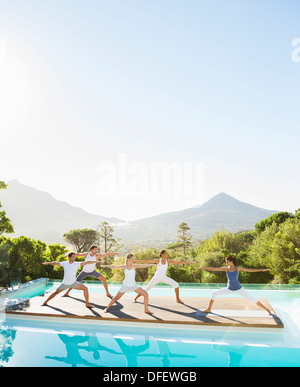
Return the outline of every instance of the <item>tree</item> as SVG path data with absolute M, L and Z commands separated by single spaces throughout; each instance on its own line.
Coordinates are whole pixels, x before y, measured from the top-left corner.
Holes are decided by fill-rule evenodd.
M 258 236 L 255 242 L 249 250 L 249 253 L 253 260 L 257 260 L 260 264 L 270 268 L 270 271 L 275 277 L 274 281 L 280 283 L 300 283 L 300 223 L 298 218 L 290 218 L 280 224 L 274 222 L 262 232 Z
M 95 244 L 97 243 L 97 232 L 96 230 L 88 229 L 75 229 L 73 230 L 68 231 L 70 232 L 64 234 L 63 236 L 68 243 L 70 243 L 77 253 L 89 251 L 90 247 Z
M 175 252 L 178 251 L 182 250 L 183 246 L 182 242 L 178 243 L 180 242 L 174 242 L 176 243 L 171 243 L 165 248 L 168 250 L 174 250 Z
M 183 267 L 176 265 L 170 265 L 168 268 L 168 275 L 173 279 L 178 282 L 189 283 L 200 283 L 201 273 L 199 275 L 199 270 L 195 270 L 195 268 L 189 265 Z
M 5 242 L 5 238 L 1 238 L 3 242 L 0 245 L 0 286 L 10 286 L 10 281 L 8 269 L 9 268 L 10 252 L 10 244 Z
M 46 249 L 47 251 L 47 245 L 41 241 L 32 239 L 24 236 L 14 239 L 1 237 L 0 242 L 1 252 L 5 253 L 3 259 L 1 253 L 1 268 L 5 273 L 5 279 L 10 287 L 12 283 L 17 278 L 17 282 L 23 282 L 45 276 L 45 271 L 42 263 L 45 259 Z
M 114 227 L 112 226 L 107 222 L 102 222 L 99 226 L 98 235 L 100 247 L 102 244 L 104 248 L 104 253 L 106 253 L 112 251 L 118 251 L 121 247 L 122 246 L 118 243 L 122 240 L 120 238 L 114 239 L 113 236 L 114 231 Z
M 101 248 L 102 245 L 104 249 L 104 253 L 115 251 L 118 251 L 121 247 L 120 243 L 118 243 L 122 240 L 119 238 L 116 239 L 113 237 L 114 229 L 108 222 L 102 222 L 98 227 L 98 233 L 97 231 L 98 239 L 98 243 Z M 105 265 L 110 265 L 114 263 L 114 256 L 108 256 L 103 258 L 102 259 L 102 264 Z M 110 278 L 113 274 L 113 273 L 112 269 L 108 268 L 102 268 L 101 270 L 104 275 L 108 278 Z
M 190 228 L 188 227 L 187 223 L 183 222 L 178 226 L 177 236 L 178 235 L 177 239 L 177 243 L 180 244 L 181 244 L 184 256 L 186 256 L 186 253 L 187 251 L 192 245 L 191 241 L 192 237 L 189 233 Z
M 6 212 L 4 211 L 0 211 L 0 236 L 4 233 L 14 233 L 14 229 L 11 223 L 11 220 L 6 216 Z M 0 189 L 5 189 L 7 188 L 7 184 L 4 183 L 6 182 L 0 181 Z M 0 208 L 2 208 L 2 205 L 0 201 Z
M 215 232 L 210 238 L 200 242 L 198 246 L 194 249 L 199 257 L 204 253 L 212 253 L 210 252 L 218 253 L 222 259 L 222 264 L 224 264 L 224 260 L 226 255 L 239 253 L 242 250 L 249 246 L 249 242 L 247 238 L 242 234 L 235 234 L 226 229 L 221 229 L 223 230 Z
M 263 232 L 266 228 L 267 227 L 271 226 L 273 222 L 274 222 L 278 225 L 284 222 L 288 219 L 290 219 L 294 217 L 294 215 L 288 212 L 278 212 L 262 220 L 256 224 L 255 225 L 255 230 L 258 234 L 259 233 Z

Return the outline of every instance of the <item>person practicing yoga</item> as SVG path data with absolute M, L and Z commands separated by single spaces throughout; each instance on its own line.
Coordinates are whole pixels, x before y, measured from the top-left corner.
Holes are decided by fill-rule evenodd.
M 140 268 L 144 268 L 149 267 L 154 265 L 152 264 L 134 264 L 134 256 L 131 254 L 126 255 L 125 265 L 101 265 L 101 267 L 113 268 L 118 269 L 124 269 L 125 274 L 125 278 L 122 286 L 117 294 L 110 302 L 104 311 L 104 313 L 107 313 L 110 307 L 126 293 L 129 292 L 134 291 L 140 295 L 144 297 L 144 312 L 148 314 L 154 314 L 148 308 L 148 299 L 149 301 L 148 293 L 136 284 L 135 277 L 135 273 L 136 275 L 135 269 Z
M 242 286 L 239 281 L 238 277 L 240 271 L 251 272 L 265 272 L 270 270 L 268 269 L 256 269 L 244 268 L 240 266 L 237 266 L 236 258 L 229 255 L 225 260 L 227 266 L 218 268 L 212 267 L 197 267 L 198 269 L 210 271 L 222 271 L 226 272 L 227 278 L 228 280 L 226 288 L 219 289 L 213 292 L 207 309 L 200 312 L 205 313 L 211 313 L 212 306 L 215 300 L 215 298 L 222 295 L 235 293 L 240 295 L 255 303 L 257 305 L 269 313 L 269 315 L 272 315 L 271 311 L 266 307 L 259 301 L 250 295 Z
M 84 266 L 82 271 L 81 271 L 76 279 L 77 282 L 81 282 L 85 277 L 89 277 L 90 276 L 100 280 L 103 284 L 104 288 L 105 288 L 107 297 L 112 298 L 113 298 L 111 294 L 109 293 L 108 288 L 107 282 L 105 278 L 99 271 L 95 270 L 96 263 L 95 259 L 99 260 L 100 259 L 107 256 L 111 255 L 120 254 L 115 252 L 111 252 L 103 254 L 98 254 L 97 252 L 98 246 L 94 245 L 90 247 L 90 252 L 88 253 L 76 253 L 76 257 L 85 257 L 85 262 L 89 261 L 93 261 L 93 264 Z M 67 297 L 72 289 L 73 288 L 69 288 L 67 292 L 63 295 L 63 297 Z
M 62 282 L 55 292 L 51 294 L 48 298 L 41 306 L 46 306 L 49 301 L 64 290 L 70 288 L 74 289 L 83 290 L 86 304 L 86 307 L 93 308 L 93 306 L 89 302 L 89 296 L 87 287 L 80 283 L 76 281 L 76 275 L 79 267 L 83 267 L 87 265 L 90 265 L 98 261 L 91 261 L 81 262 L 75 261 L 76 255 L 74 252 L 68 253 L 68 261 L 56 262 L 43 262 L 42 265 L 56 265 L 64 267 L 64 277 Z
M 167 261 L 168 255 L 166 250 L 160 250 L 160 259 L 146 260 L 139 260 L 135 262 L 142 263 L 157 263 L 157 268 L 156 272 L 144 290 L 147 292 L 158 283 L 165 283 L 170 285 L 174 288 L 176 297 L 176 302 L 184 304 L 179 297 L 179 285 L 177 282 L 166 275 L 167 270 L 169 264 L 191 264 L 195 262 L 179 261 Z M 137 295 L 133 301 L 134 303 L 141 295 Z

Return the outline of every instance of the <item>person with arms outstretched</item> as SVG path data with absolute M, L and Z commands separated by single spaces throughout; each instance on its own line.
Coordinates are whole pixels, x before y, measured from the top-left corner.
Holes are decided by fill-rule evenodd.
M 157 268 L 156 272 L 144 290 L 147 292 L 153 287 L 160 282 L 165 283 L 170 285 L 174 288 L 176 297 L 176 302 L 184 304 L 179 297 L 179 284 L 174 280 L 166 275 L 167 270 L 169 264 L 192 264 L 195 262 L 179 261 L 167 260 L 168 254 L 166 250 L 160 250 L 160 259 L 146 260 L 138 260 L 135 262 L 142 263 L 153 263 L 157 264 Z M 134 303 L 141 295 L 137 295 L 133 301 Z
M 95 269 L 96 263 L 95 259 L 99 260 L 104 257 L 111 255 L 120 254 L 115 252 L 111 252 L 103 254 L 98 254 L 97 252 L 98 246 L 94 245 L 90 247 L 90 252 L 88 253 L 76 253 L 76 257 L 83 257 L 85 258 L 85 262 L 90 261 L 94 262 L 92 263 L 94 264 L 84 266 L 82 271 L 81 271 L 76 279 L 77 282 L 81 282 L 84 278 L 90 276 L 100 280 L 103 284 L 104 288 L 105 288 L 107 297 L 112 298 L 112 295 L 109 293 L 108 288 L 107 282 L 105 278 L 100 272 Z M 67 292 L 63 295 L 63 297 L 67 297 L 72 289 L 73 288 L 69 288 Z
M 153 266 L 153 264 L 134 264 L 134 256 L 131 254 L 126 255 L 125 265 L 102 265 L 102 267 L 112 268 L 119 269 L 124 269 L 125 274 L 125 278 L 122 286 L 117 294 L 110 302 L 104 311 L 106 314 L 110 307 L 126 293 L 129 292 L 134 291 L 140 295 L 144 297 L 144 312 L 148 314 L 153 314 L 148 308 L 148 293 L 136 284 L 135 277 L 135 273 L 136 275 L 135 269 L 140 268 L 144 268 Z
M 270 270 L 268 269 L 256 269 L 244 268 L 240 266 L 237 266 L 236 258 L 229 255 L 225 258 L 226 267 L 221 267 L 217 268 L 213 267 L 197 267 L 198 269 L 210 271 L 221 271 L 226 272 L 227 277 L 228 281 L 226 288 L 219 289 L 213 292 L 207 309 L 203 310 L 202 313 L 211 313 L 212 306 L 214 302 L 216 297 L 223 295 L 236 293 L 246 298 L 268 312 L 270 316 L 272 312 L 259 301 L 250 295 L 242 286 L 239 281 L 238 277 L 240 271 L 251 272 L 265 272 Z
M 76 275 L 79 268 L 88 265 L 92 264 L 97 261 L 93 261 L 81 262 L 75 261 L 76 255 L 74 252 L 68 253 L 68 261 L 56 262 L 44 262 L 41 264 L 45 265 L 62 266 L 64 269 L 64 277 L 62 282 L 55 292 L 51 294 L 48 298 L 41 306 L 47 306 L 47 303 L 56 296 L 64 290 L 70 288 L 79 290 L 83 290 L 86 304 L 86 307 L 93 308 L 93 306 L 89 302 L 89 295 L 87 287 L 80 283 L 76 281 Z

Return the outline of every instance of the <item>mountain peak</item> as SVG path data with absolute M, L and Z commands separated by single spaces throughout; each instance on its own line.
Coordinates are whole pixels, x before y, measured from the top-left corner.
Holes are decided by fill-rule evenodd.
M 212 210 L 223 210 L 225 209 L 238 210 L 246 206 L 249 206 L 249 204 L 244 203 L 225 193 L 226 192 L 221 192 L 213 197 L 201 206 L 201 209 Z
M 217 194 L 210 199 L 211 200 L 218 198 L 230 198 L 234 200 L 238 200 L 224 192 L 221 192 Z
M 240 201 L 231 196 L 224 192 L 221 192 L 217 194 L 204 203 L 202 204 L 195 205 L 193 208 L 201 208 L 213 206 L 219 206 L 223 208 L 225 206 L 226 206 L 231 203 L 237 202 L 241 203 Z
M 245 211 L 262 210 L 262 209 L 247 203 L 241 201 L 223 192 L 222 192 L 214 196 L 213 196 L 213 197 L 202 205 L 201 207 L 200 205 L 201 210 L 224 210 L 241 211 Z

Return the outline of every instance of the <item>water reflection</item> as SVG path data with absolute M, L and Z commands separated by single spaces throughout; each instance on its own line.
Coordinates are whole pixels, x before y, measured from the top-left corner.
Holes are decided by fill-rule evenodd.
M 77 367 L 79 365 L 89 366 L 97 368 L 98 364 L 92 363 L 89 362 L 82 357 L 79 351 L 80 348 L 79 345 L 80 344 L 88 342 L 89 336 L 82 337 L 80 336 L 73 336 L 75 335 L 70 336 L 65 334 L 58 334 L 58 338 L 62 341 L 65 346 L 66 350 L 66 357 L 50 356 L 45 356 L 46 359 L 49 359 L 64 363 L 73 367 Z M 92 347 L 93 354 L 96 359 L 100 357 L 97 350 Z
M 59 362 L 65 366 L 78 367 L 82 366 L 95 367 L 120 366 L 137 367 L 141 365 L 146 366 L 152 365 L 165 367 L 190 365 L 189 359 L 195 359 L 197 365 L 201 366 L 204 353 L 210 350 L 228 353 L 228 366 L 233 367 L 239 366 L 243 357 L 250 347 L 242 347 L 221 345 L 201 346 L 186 346 L 181 342 L 175 339 L 151 336 L 147 334 L 132 335 L 113 332 L 111 328 L 101 332 L 77 332 L 58 332 L 40 329 L 36 333 L 42 335 L 41 339 L 32 340 L 30 351 L 44 354 L 40 360 L 39 366 L 46 366 L 53 365 L 49 361 Z M 28 336 L 27 329 L 34 335 L 34 329 L 23 327 L 18 331 L 17 327 L 12 328 L 2 325 L 0 335 L 0 360 L 2 365 L 6 364 L 15 356 L 14 363 L 22 364 L 24 359 L 18 359 L 18 348 L 14 351 L 13 346 L 18 333 L 22 342 Z M 56 351 L 61 354 L 62 348 L 59 343 L 63 345 L 65 350 L 65 356 L 54 355 Z M 21 351 L 24 356 L 24 346 Z
M 136 344 L 137 341 L 141 341 L 141 337 L 135 337 L 133 336 L 125 338 L 111 335 L 108 340 L 110 347 L 115 347 L 114 343 L 116 343 L 119 350 L 110 348 L 101 344 L 96 334 L 83 336 L 78 336 L 63 334 L 58 334 L 58 338 L 62 341 L 65 346 L 67 354 L 63 357 L 53 356 L 45 356 L 46 359 L 62 362 L 73 367 L 81 366 L 81 365 L 94 367 L 99 366 L 105 367 L 108 366 L 113 366 L 116 364 L 108 364 L 108 360 L 106 356 L 101 363 L 101 352 L 107 352 L 120 358 L 114 362 L 129 367 L 138 367 L 140 358 L 149 358 L 151 364 L 151 358 L 161 360 L 161 365 L 165 367 L 169 367 L 171 363 L 171 358 L 179 358 L 183 359 L 190 358 L 197 358 L 197 356 L 171 352 L 169 346 L 168 342 L 161 339 L 150 338 L 148 335 L 142 336 L 143 344 Z M 93 353 L 93 359 L 98 363 L 93 363 L 86 360 L 82 351 Z M 156 353 L 154 353 L 153 348 L 149 351 L 151 342 L 156 343 Z M 151 365 L 146 361 L 146 366 Z M 126 364 L 123 362 L 125 356 Z
M 59 365 L 77 367 L 83 366 L 94 367 L 118 367 L 122 366 L 135 367 L 141 366 L 150 367 L 163 367 L 224 366 L 235 367 L 259 364 L 267 365 L 272 364 L 280 365 L 285 358 L 287 364 L 299 364 L 300 348 L 284 348 L 281 335 L 276 334 L 276 349 L 274 345 L 274 333 L 268 339 L 264 333 L 257 345 L 253 341 L 254 337 L 248 333 L 242 333 L 232 332 L 225 337 L 223 332 L 196 331 L 195 334 L 175 330 L 170 332 L 166 330 L 113 326 L 100 326 L 54 324 L 46 322 L 30 320 L 17 320 L 11 319 L 2 323 L 0 334 L 0 366 L 54 366 Z M 266 353 L 273 357 L 270 361 Z M 265 349 L 267 340 L 271 341 Z M 249 340 L 250 344 L 245 345 Z
M 188 359 L 194 358 L 198 358 L 196 357 L 198 356 L 179 353 L 180 354 L 172 353 L 170 350 L 168 342 L 164 340 L 158 339 L 159 340 L 155 340 L 159 351 L 159 355 L 157 355 L 160 359 L 161 357 L 162 364 L 160 364 L 164 367 L 170 367 L 171 365 L 171 359 L 174 358 L 178 358 L 185 359 L 190 358 Z
M 121 350 L 123 355 L 126 357 L 127 362 L 126 366 L 131 367 L 135 367 L 139 366 L 137 360 L 139 355 L 149 349 L 150 345 L 149 338 L 148 336 L 145 336 L 144 340 L 144 344 L 138 345 L 136 345 L 126 344 L 124 340 L 120 338 L 116 337 L 115 338 L 116 343 L 117 343 Z
M 248 352 L 250 348 L 244 345 L 238 346 L 217 345 L 213 345 L 214 350 L 223 352 L 228 354 L 228 367 L 239 367 L 241 366 L 241 362 L 246 353 Z
M 15 340 L 17 332 L 13 329 L 9 329 L 3 325 L 1 323 L 0 340 L 0 363 L 8 363 L 10 359 L 11 358 L 12 358 L 14 354 L 13 347 L 13 341 Z

